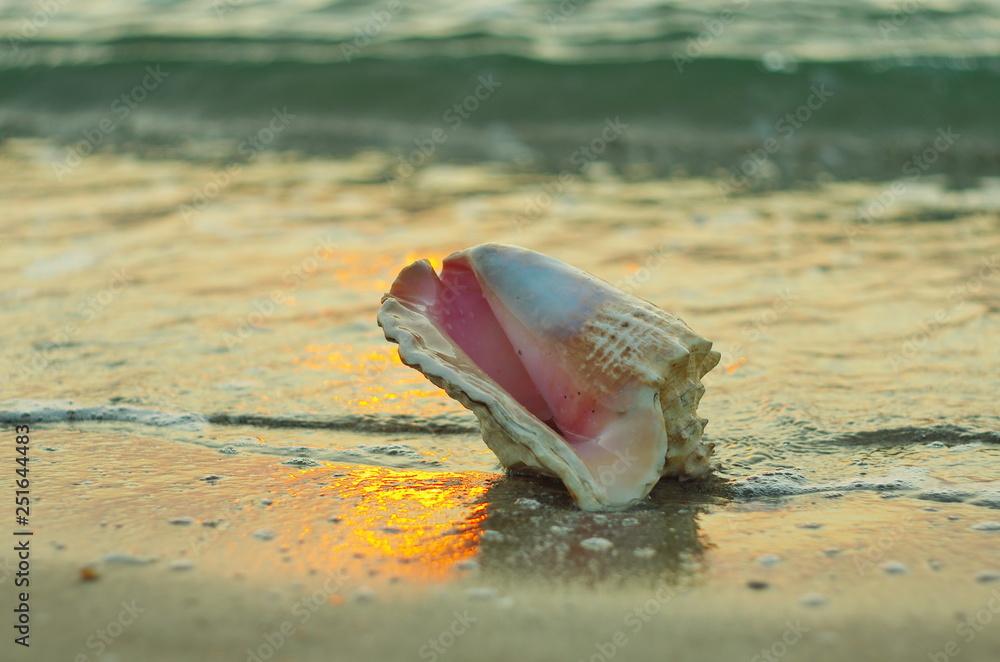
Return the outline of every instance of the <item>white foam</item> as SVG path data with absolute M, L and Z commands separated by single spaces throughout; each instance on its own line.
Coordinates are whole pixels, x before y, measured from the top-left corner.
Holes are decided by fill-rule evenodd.
M 17 399 L 0 402 L 0 422 L 13 423 L 28 421 L 34 423 L 51 423 L 75 421 L 113 421 L 128 422 L 159 427 L 179 427 L 189 429 L 198 429 L 206 425 L 207 420 L 199 414 L 188 412 L 175 412 L 122 405 L 77 405 L 73 400 L 42 400 Z

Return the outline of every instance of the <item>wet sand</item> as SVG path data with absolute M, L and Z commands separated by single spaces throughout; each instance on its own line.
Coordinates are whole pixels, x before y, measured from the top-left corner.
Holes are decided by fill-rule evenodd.
M 711 180 L 624 178 L 597 166 L 566 181 L 489 166 L 430 166 L 408 181 L 386 181 L 389 158 L 374 153 L 337 161 L 268 153 L 249 163 L 190 216 L 182 211 L 219 173 L 211 164 L 95 153 L 63 184 L 52 183 L 53 146 L 37 141 L 6 141 L 0 154 L 0 195 L 11 204 L 3 218 L 1 327 L 5 374 L 0 420 L 33 422 L 33 660 L 255 659 L 414 659 L 753 659 L 990 660 L 1000 658 L 1000 537 L 1000 450 L 997 433 L 998 183 L 957 190 L 934 178 L 908 180 L 898 196 L 881 183 L 819 182 L 812 188 L 722 196 Z M 379 298 L 398 269 L 419 256 L 438 261 L 450 251 L 486 239 L 520 244 L 560 256 L 671 310 L 716 342 L 724 361 L 709 377 L 702 407 L 719 466 L 712 481 L 660 484 L 642 509 L 606 515 L 578 512 L 558 484 L 502 474 L 467 412 L 399 361 L 373 321 Z M 859 212 L 882 199 L 886 208 L 859 221 Z M 286 622 L 285 643 L 266 653 Z
M 31 659 L 195 659 L 230 660 L 259 659 L 612 659 L 743 659 L 916 660 L 957 645 L 955 660 L 990 660 L 1000 651 L 1000 577 L 994 532 L 973 529 L 989 519 L 981 507 L 864 495 L 733 502 L 722 484 L 659 485 L 648 507 L 625 513 L 586 514 L 574 509 L 559 487 L 544 481 L 477 472 L 421 472 L 335 463 L 303 469 L 251 454 L 228 455 L 151 436 L 93 426 L 76 430 L 57 427 L 36 429 L 38 483 L 33 564 L 34 624 Z M 587 546 L 593 537 L 611 541 L 607 550 Z

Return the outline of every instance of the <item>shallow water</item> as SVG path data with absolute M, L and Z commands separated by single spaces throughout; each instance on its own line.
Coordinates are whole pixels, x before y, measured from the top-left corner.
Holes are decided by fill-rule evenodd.
M 479 439 L 474 417 L 398 360 L 373 320 L 379 299 L 400 267 L 422 256 L 438 261 L 450 252 L 485 239 L 528 246 L 576 264 L 679 315 L 723 352 L 723 361 L 708 377 L 700 411 L 708 420 L 724 493 L 738 500 L 860 492 L 1000 508 L 1000 357 L 997 346 L 1000 293 L 1000 182 L 984 178 L 975 189 L 950 190 L 933 177 L 903 180 L 897 193 L 888 184 L 836 182 L 810 188 L 722 197 L 713 183 L 702 179 L 627 179 L 599 169 L 561 180 L 518 174 L 501 165 L 429 167 L 405 182 L 385 183 L 378 174 L 387 157 L 372 153 L 345 160 L 265 155 L 247 164 L 196 213 L 178 211 L 217 171 L 187 162 L 105 154 L 85 159 L 70 181 L 54 187 L 48 166 L 51 144 L 9 140 L 0 153 L 0 193 L 9 205 L 4 217 L 2 342 L 6 372 L 0 417 L 8 422 L 27 415 L 37 422 L 88 421 L 240 454 L 275 455 L 304 467 L 331 460 L 412 470 L 498 472 L 496 460 Z M 876 217 L 857 216 L 888 191 L 892 198 Z

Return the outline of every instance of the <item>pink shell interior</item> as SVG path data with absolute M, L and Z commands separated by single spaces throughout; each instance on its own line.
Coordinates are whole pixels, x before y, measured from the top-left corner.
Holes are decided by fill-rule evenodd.
M 440 277 L 425 261 L 414 263 L 401 272 L 391 288 L 391 295 L 398 299 L 423 308 L 425 314 L 461 348 L 477 366 L 535 416 L 555 430 L 565 441 L 575 444 L 596 438 L 613 412 L 582 384 L 554 346 L 559 340 L 543 337 L 509 312 L 503 303 L 503 295 L 485 290 L 465 254 L 456 254 L 445 260 Z

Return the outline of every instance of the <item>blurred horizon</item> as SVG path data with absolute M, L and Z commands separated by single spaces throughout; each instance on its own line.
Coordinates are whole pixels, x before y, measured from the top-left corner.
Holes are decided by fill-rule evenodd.
M 579 171 L 581 162 L 608 164 L 614 174 L 631 178 L 694 175 L 739 181 L 737 188 L 769 188 L 834 179 L 894 179 L 944 131 L 959 136 L 947 149 L 934 148 L 934 162 L 919 164 L 919 174 L 945 174 L 951 186 L 974 186 L 979 178 L 1000 175 L 1000 140 L 994 115 L 1000 100 L 1000 8 L 993 2 L 902 3 L 855 0 L 831 3 L 767 2 L 563 2 L 447 3 L 267 2 L 31 2 L 18 0 L 0 8 L 0 139 L 43 137 L 67 153 L 51 157 L 63 162 L 107 149 L 196 161 L 243 161 L 263 150 L 341 157 L 374 151 L 390 158 L 386 180 L 405 178 L 414 170 L 436 163 L 499 163 L 520 171 Z M 576 151 L 598 140 L 609 121 L 626 127 L 583 160 Z M 271 124 L 276 114 L 288 118 L 279 128 Z

